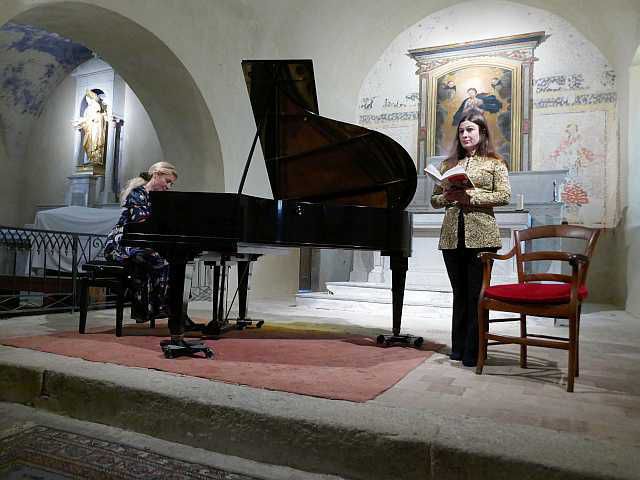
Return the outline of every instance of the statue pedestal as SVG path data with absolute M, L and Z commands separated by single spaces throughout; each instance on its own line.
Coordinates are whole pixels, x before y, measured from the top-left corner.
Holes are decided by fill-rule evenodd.
M 102 185 L 104 181 L 104 176 L 89 174 L 75 174 L 67 178 L 71 181 L 67 190 L 66 201 L 66 205 L 71 206 L 93 207 L 97 204 L 99 192 L 102 190 Z

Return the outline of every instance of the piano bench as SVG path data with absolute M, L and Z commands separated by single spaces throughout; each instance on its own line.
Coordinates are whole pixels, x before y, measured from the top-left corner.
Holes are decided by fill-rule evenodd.
M 126 266 L 119 263 L 102 260 L 93 260 L 86 263 L 82 266 L 83 273 L 80 278 L 79 283 L 79 308 L 80 312 L 79 329 L 79 333 L 84 334 L 86 329 L 86 324 L 89 301 L 89 287 L 107 287 L 116 292 L 116 336 L 122 336 L 123 320 L 123 314 L 125 299 L 125 292 L 130 278 L 128 270 Z M 155 328 L 155 321 L 151 319 L 150 324 L 151 328 Z

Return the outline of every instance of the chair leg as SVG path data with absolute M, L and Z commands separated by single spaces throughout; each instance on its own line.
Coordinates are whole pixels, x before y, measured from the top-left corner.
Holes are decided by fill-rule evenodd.
M 478 308 L 478 332 L 479 344 L 476 370 L 476 374 L 482 374 L 483 369 L 486 357 L 487 357 L 487 348 L 488 340 L 487 336 L 489 325 L 488 318 L 489 320 L 489 311 L 483 307 L 480 301 Z
M 521 344 L 520 347 L 520 364 L 521 368 L 527 368 L 527 345 Z M 520 318 L 520 334 L 521 338 L 526 338 L 527 336 L 526 315 L 521 313 Z
M 579 377 L 579 354 L 580 344 L 579 340 L 580 330 L 581 306 L 579 304 L 576 320 L 576 350 L 575 377 Z
M 87 316 L 88 310 L 88 291 L 89 283 L 88 278 L 85 277 L 80 279 L 80 290 L 79 301 L 80 305 L 79 334 L 85 334 Z
M 125 290 L 124 286 L 121 281 L 117 289 L 116 310 L 116 336 L 121 338 L 123 330 L 123 320 L 124 300 L 124 296 Z
M 574 379 L 576 375 L 577 357 L 576 339 L 577 325 L 576 318 L 573 314 L 569 319 L 569 356 L 568 371 L 567 392 L 574 392 Z

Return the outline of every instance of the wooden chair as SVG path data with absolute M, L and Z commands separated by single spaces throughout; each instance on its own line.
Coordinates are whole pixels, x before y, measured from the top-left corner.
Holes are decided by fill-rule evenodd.
M 130 278 L 128 270 L 124 265 L 118 263 L 102 260 L 93 260 L 84 264 L 82 268 L 84 273 L 80 279 L 79 298 L 80 319 L 79 320 L 79 333 L 84 334 L 86 329 L 86 323 L 89 301 L 89 287 L 107 287 L 116 293 L 116 336 L 122 336 L 123 326 L 123 314 L 125 299 L 125 292 Z M 155 327 L 155 320 L 151 319 L 150 324 L 151 329 Z
M 479 347 L 476 374 L 482 373 L 489 345 L 510 344 L 520 344 L 520 367 L 527 368 L 527 346 L 534 346 L 568 350 L 568 371 L 567 392 L 574 392 L 574 378 L 579 375 L 579 335 L 581 303 L 587 297 L 586 278 L 589 265 L 600 231 L 596 229 L 572 225 L 550 225 L 531 228 L 514 232 L 515 244 L 511 252 L 501 255 L 486 251 L 480 254 L 483 265 L 483 283 L 478 303 Z M 528 334 L 526 320 L 528 316 L 568 319 L 569 324 L 569 337 Z M 489 286 L 493 260 L 507 260 L 514 256 L 517 265 L 518 283 Z M 533 241 L 542 239 L 552 240 L 573 239 L 584 241 L 584 253 L 574 253 L 566 251 L 532 251 Z M 557 261 L 567 262 L 571 268 L 571 274 L 549 273 L 526 273 L 532 271 L 532 262 Z M 489 333 L 490 322 L 520 321 L 520 336 Z M 518 313 L 519 317 L 489 320 L 489 310 Z M 523 241 L 527 248 L 522 250 Z

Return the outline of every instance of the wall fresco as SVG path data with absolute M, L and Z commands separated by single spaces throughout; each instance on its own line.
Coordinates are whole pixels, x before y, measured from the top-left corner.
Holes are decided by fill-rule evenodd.
M 565 217 L 569 223 L 581 223 L 594 224 L 606 222 L 602 217 L 605 209 L 607 168 L 606 163 L 607 146 L 606 111 L 586 111 L 570 113 L 548 113 L 536 112 L 534 122 L 543 123 L 549 127 L 545 141 L 540 144 L 537 167 L 541 170 L 563 168 L 569 170 L 564 183 L 559 186 L 559 193 L 565 204 Z
M 6 167 L 17 175 L 21 173 L 21 164 L 27 156 L 27 150 L 34 121 L 41 113 L 47 100 L 55 89 L 76 66 L 91 58 L 92 54 L 86 47 L 54 34 L 25 25 L 7 23 L 0 28 L 0 137 L 4 144 Z
M 52 88 L 65 76 L 78 65 L 92 57 L 91 51 L 82 45 L 75 43 L 56 34 L 37 29 L 31 26 L 7 23 L 0 30 L 0 102 L 23 114 L 37 115 Z

